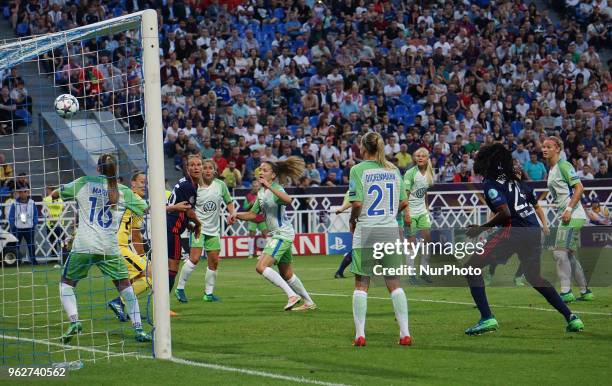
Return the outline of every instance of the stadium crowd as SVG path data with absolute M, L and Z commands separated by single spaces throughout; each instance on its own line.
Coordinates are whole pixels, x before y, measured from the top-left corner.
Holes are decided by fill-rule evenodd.
M 472 169 L 475 154 L 482 144 L 504 142 L 532 180 L 546 179 L 547 169 L 541 158 L 542 139 L 549 135 L 561 136 L 566 146 L 564 156 L 574 164 L 581 178 L 611 178 L 608 166 L 612 158 L 612 137 L 610 127 L 612 79 L 608 63 L 603 62 L 599 49 L 610 46 L 610 8 L 605 0 L 568 1 L 566 13 L 558 24 L 553 22 L 547 10 L 521 1 L 445 1 L 431 2 L 363 0 L 323 1 L 302 0 L 202 1 L 117 1 L 15 0 L 3 11 L 19 36 L 65 30 L 147 8 L 159 9 L 163 131 L 166 153 L 180 171 L 186 154 L 197 153 L 214 160 L 229 187 L 248 186 L 262 160 L 281 160 L 295 154 L 304 158 L 308 167 L 303 178 L 294 184 L 331 186 L 348 184 L 349 169 L 360 160 L 359 139 L 370 129 L 381 133 L 386 140 L 385 155 L 403 171 L 412 165 L 412 152 L 423 146 L 430 151 L 437 182 L 479 182 Z M 108 107 L 132 129 L 141 129 L 138 51 L 138 41 L 125 33 L 101 39 L 103 48 L 83 62 L 69 59 L 88 48 L 68 44 L 53 58 L 46 57 L 49 68 L 61 69 L 56 76 L 76 95 L 85 99 L 85 106 Z

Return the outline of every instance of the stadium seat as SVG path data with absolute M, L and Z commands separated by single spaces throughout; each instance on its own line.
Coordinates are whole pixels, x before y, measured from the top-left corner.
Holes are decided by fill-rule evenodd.
M 254 86 L 249 89 L 248 96 L 251 97 L 259 98 L 263 92 L 264 91 L 260 88 L 256 86 Z
M 465 116 L 463 112 L 458 111 L 456 114 L 456 118 L 459 122 L 460 121 L 464 120 Z
M 402 124 L 403 122 L 406 128 L 410 126 L 414 125 L 416 116 L 412 114 L 409 114 L 403 117 Z
M 412 96 L 408 94 L 402 94 L 400 97 L 400 101 L 409 107 L 413 105 L 414 102 Z
M 275 29 L 274 25 L 270 24 L 263 24 L 261 30 L 262 33 L 266 35 L 270 35 L 274 36 Z
M 409 111 L 408 107 L 402 104 L 398 104 L 395 108 L 392 115 L 397 119 L 399 120 L 403 120 L 409 113 Z
M 295 134 L 298 127 L 298 125 L 290 125 L 286 128 L 288 128 L 292 134 L 292 135 L 296 135 Z
M 322 182 L 323 181 L 324 181 L 327 176 L 327 173 L 323 167 L 318 167 L 317 170 L 319 173 Z
M 511 129 L 514 135 L 517 136 L 523 128 L 523 123 L 520 121 L 513 121 L 511 125 Z
M 411 106 L 411 112 L 415 115 L 422 111 L 423 109 L 421 105 L 417 103 L 416 103 Z
M 26 109 L 19 109 L 14 111 L 14 115 L 22 120 L 24 120 L 23 121 L 25 125 L 29 125 L 33 122 L 32 118 Z
M 403 89 L 405 89 L 407 85 L 407 77 L 402 75 L 398 75 L 396 78 L 396 83 Z M 358 73 L 357 70 L 356 72 Z
M 316 127 L 318 124 L 319 117 L 315 115 L 315 116 L 310 117 L 309 121 L 311 126 L 314 127 Z
M 378 67 L 369 67 L 369 73 L 376 74 L 378 74 L 379 70 Z
M 273 17 L 276 18 L 281 22 L 284 20 L 285 12 L 284 8 L 280 7 L 279 8 L 275 8 L 273 12 Z

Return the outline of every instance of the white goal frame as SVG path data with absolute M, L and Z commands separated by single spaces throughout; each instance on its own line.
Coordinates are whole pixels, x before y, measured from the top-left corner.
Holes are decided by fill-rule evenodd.
M 168 359 L 172 358 L 169 308 L 167 246 L 165 199 L 165 186 L 163 140 L 159 134 L 162 130 L 160 65 L 159 56 L 158 16 L 156 11 L 149 9 L 60 32 L 24 38 L 2 45 L 0 51 L 0 69 L 6 69 L 21 64 L 70 41 L 91 39 L 100 36 L 139 28 L 142 41 L 142 71 L 144 79 L 144 107 L 145 135 L 147 159 L 147 172 L 151 228 L 150 237 L 152 252 L 152 259 L 154 334 L 154 357 L 161 359 Z

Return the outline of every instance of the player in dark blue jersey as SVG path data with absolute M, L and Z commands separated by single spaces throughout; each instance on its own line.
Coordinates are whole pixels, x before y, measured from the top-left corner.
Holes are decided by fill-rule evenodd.
M 541 235 L 534 209 L 520 189 L 520 185 L 513 168 L 511 153 L 501 143 L 481 147 L 474 162 L 474 172 L 484 177 L 483 185 L 486 203 L 494 214 L 484 226 L 470 226 L 467 232 L 468 237 L 477 237 L 485 228 L 500 227 L 485 245 L 484 253 L 473 255 L 467 265 L 476 268 L 481 268 L 513 254 L 517 253 L 527 280 L 533 287 L 545 297 L 547 301 L 565 317 L 567 323 L 566 332 L 577 332 L 583 330 L 584 324 L 578 317 L 572 313 L 549 282 L 540 276 Z M 486 296 L 484 281 L 481 274 L 466 276 L 472 296 L 481 315 L 479 322 L 465 331 L 469 336 L 497 330 L 498 322 L 492 314 Z
M 169 279 L 169 290 L 172 291 L 182 253 L 180 238 L 190 222 L 194 224 L 194 233 L 198 235 L 201 233 L 201 224 L 196 215 L 194 209 L 197 193 L 196 189 L 197 183 L 193 182 L 200 180 L 202 173 L 202 158 L 198 155 L 190 155 L 187 159 L 187 176 L 181 179 L 174 187 L 172 192 L 168 198 L 167 207 L 189 204 L 189 208 L 183 211 L 173 211 L 167 210 L 167 233 L 168 255 Z
M 544 235 L 549 236 L 550 232 L 547 222 L 546 216 L 543 210 L 538 203 L 538 199 L 534 191 L 526 182 L 526 174 L 519 165 L 515 165 L 515 171 L 519 184 L 520 189 L 528 203 L 533 207 L 543 229 Z M 489 285 L 492 279 L 495 274 L 495 270 L 498 264 L 503 264 L 513 255 L 509 253 L 505 259 L 503 257 L 499 259 L 498 263 L 490 263 L 488 274 L 484 276 L 485 285 Z M 520 287 L 524 286 L 524 273 L 520 263 L 514 276 L 514 282 L 516 287 Z

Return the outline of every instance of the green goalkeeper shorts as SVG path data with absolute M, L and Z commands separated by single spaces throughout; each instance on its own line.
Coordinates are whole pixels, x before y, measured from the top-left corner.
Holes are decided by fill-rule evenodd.
M 77 253 L 71 252 L 63 267 L 62 276 L 67 279 L 75 281 L 83 279 L 87 277 L 89 269 L 95 264 L 103 274 L 113 280 L 129 279 L 129 274 L 123 257 L 118 255 L 105 255 L 81 253 Z
M 283 263 L 290 264 L 292 261 L 292 243 L 291 241 L 275 238 L 270 238 L 267 242 L 262 254 L 270 256 L 274 258 L 277 264 Z

